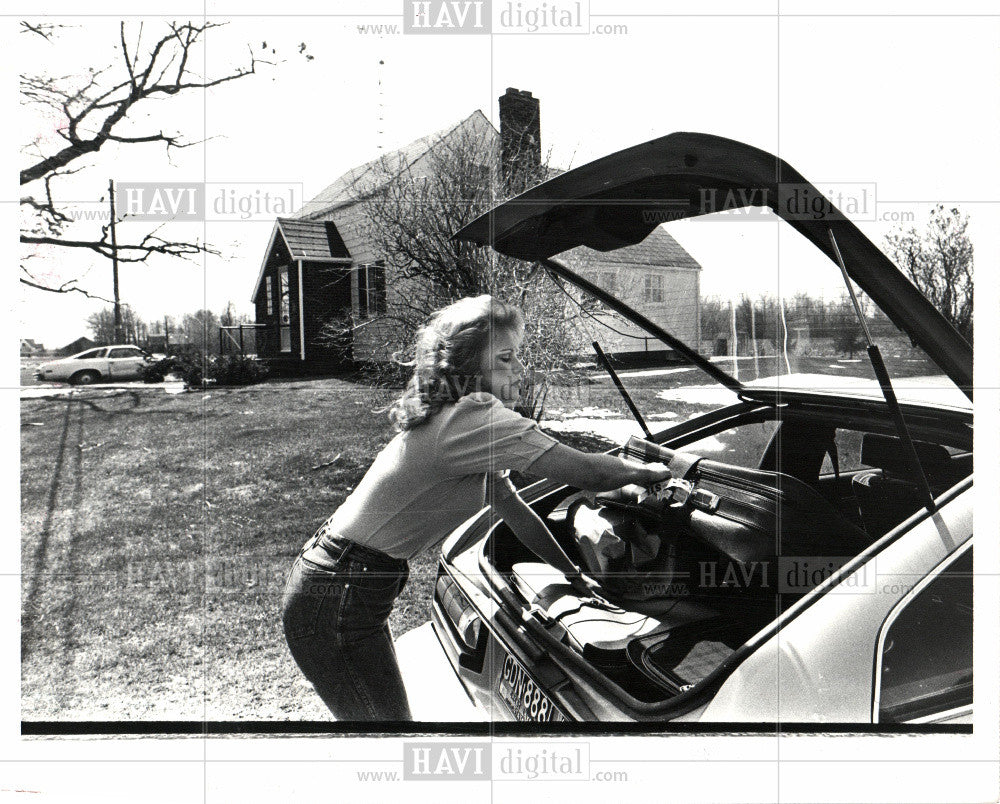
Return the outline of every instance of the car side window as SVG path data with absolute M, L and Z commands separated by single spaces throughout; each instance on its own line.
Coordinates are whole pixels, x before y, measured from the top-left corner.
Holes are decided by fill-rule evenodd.
M 109 357 L 112 358 L 131 358 L 140 357 L 143 355 L 139 350 L 130 348 L 115 348 L 110 350 Z
M 835 433 L 834 439 L 838 455 L 838 470 L 846 472 L 855 471 L 864 468 L 861 462 L 861 445 L 863 433 L 858 431 L 838 428 Z M 824 457 L 820 474 L 830 474 L 835 471 L 829 451 Z
M 103 356 L 106 350 L 102 348 L 97 349 L 93 349 L 79 355 L 74 359 L 92 359 L 97 358 Z
M 927 717 L 971 705 L 973 692 L 973 613 L 972 580 L 973 552 L 971 545 L 916 594 L 904 600 L 901 609 L 897 609 L 884 626 L 877 653 L 877 722 L 900 723 Z

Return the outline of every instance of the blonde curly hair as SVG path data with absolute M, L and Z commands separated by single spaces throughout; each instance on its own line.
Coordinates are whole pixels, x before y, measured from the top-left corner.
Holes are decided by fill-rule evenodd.
M 435 312 L 416 333 L 413 362 L 413 374 L 400 398 L 390 407 L 389 418 L 400 432 L 409 430 L 426 421 L 448 404 L 467 394 L 482 390 L 481 358 L 489 343 L 491 333 L 500 331 L 523 330 L 524 320 L 522 312 L 516 307 L 485 294 L 475 297 L 463 298 Z

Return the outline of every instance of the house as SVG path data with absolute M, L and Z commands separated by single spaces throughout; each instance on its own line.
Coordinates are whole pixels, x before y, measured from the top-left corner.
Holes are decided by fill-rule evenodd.
M 34 357 L 43 355 L 45 353 L 45 349 L 43 345 L 37 343 L 31 339 L 21 339 L 20 344 L 20 357 Z
M 640 243 L 604 253 L 580 247 L 560 255 L 559 259 L 577 273 L 629 303 L 636 310 L 671 334 L 688 344 L 698 344 L 700 340 L 700 265 L 664 228 L 658 227 Z M 605 351 L 618 357 L 620 361 L 634 363 L 653 362 L 664 357 L 662 353 L 672 351 L 667 345 L 618 316 L 595 314 L 598 321 L 589 329 Z M 581 352 L 590 352 L 590 341 Z
M 334 222 L 279 218 L 275 222 L 253 294 L 256 324 L 256 349 L 258 356 L 267 359 L 273 368 L 291 373 L 333 370 L 350 366 L 357 357 L 351 344 L 327 344 L 320 339 L 320 330 L 329 319 L 357 308 L 359 282 L 370 281 L 372 287 L 379 289 L 371 295 L 385 299 L 385 272 L 360 262 L 361 250 L 356 247 L 352 258 Z M 374 302 L 372 312 L 380 311 L 382 303 Z M 370 295 L 366 292 L 363 297 L 366 302 Z
M 57 350 L 57 354 L 61 356 L 69 356 L 100 345 L 86 336 L 83 336 Z
M 501 164 L 509 177 L 519 158 L 538 165 L 541 152 L 539 102 L 530 92 L 509 88 L 499 100 L 500 131 L 478 110 L 449 128 L 421 138 L 400 149 L 349 170 L 304 205 L 293 217 L 276 219 L 253 289 L 258 353 L 278 373 L 332 372 L 363 362 L 384 362 L 391 358 L 384 345 L 393 340 L 384 313 L 406 302 L 406 294 L 413 291 L 396 277 L 366 233 L 366 219 L 361 205 L 403 170 L 418 177 L 432 165 L 433 150 L 454 138 L 499 138 Z M 641 243 L 608 255 L 579 248 L 560 257 L 586 276 L 612 290 L 673 333 L 697 343 L 700 265 L 661 227 Z M 664 352 L 666 346 L 638 335 L 635 328 L 609 316 L 610 330 L 598 320 L 580 330 L 579 353 L 591 356 L 590 342 L 595 336 L 614 353 Z M 350 319 L 349 334 L 332 338 L 322 330 L 327 321 Z

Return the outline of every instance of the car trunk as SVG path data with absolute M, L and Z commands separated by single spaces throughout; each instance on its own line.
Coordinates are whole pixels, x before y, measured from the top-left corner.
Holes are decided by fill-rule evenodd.
M 817 398 L 764 410 L 756 404 L 733 408 L 742 411 L 702 430 L 668 440 L 672 448 L 634 437 L 622 448 L 632 460 L 664 462 L 679 472 L 683 464 L 693 492 L 679 505 L 676 499 L 657 499 L 636 486 L 594 495 L 564 486 L 530 503 L 570 558 L 601 584 L 599 599 L 580 595 L 558 571 L 538 561 L 503 521 L 496 526 L 485 546 L 482 559 L 503 576 L 524 612 L 533 611 L 553 635 L 611 681 L 640 701 L 652 702 L 671 698 L 707 677 L 753 635 L 922 506 L 907 480 L 889 415 L 883 406 L 842 401 L 838 409 L 829 399 Z M 937 496 L 971 474 L 971 432 L 968 414 L 908 410 L 921 460 Z M 759 427 L 762 415 L 781 420 L 760 466 L 781 466 L 785 471 L 738 466 L 704 458 L 684 447 L 743 426 Z M 808 483 L 794 475 L 810 476 L 824 454 L 824 432 L 838 432 L 859 443 L 857 456 L 842 455 L 852 468 L 818 475 Z
M 669 698 L 704 678 L 762 625 L 775 617 L 773 598 L 754 589 L 738 596 L 692 594 L 697 562 L 716 560 L 711 551 L 690 545 L 679 555 L 671 524 L 664 520 L 655 523 L 648 514 L 620 510 L 611 500 L 598 501 L 592 509 L 577 489 L 563 488 L 534 506 L 571 559 L 585 568 L 588 564 L 580 538 L 584 510 L 608 516 L 620 533 L 635 528 L 641 520 L 649 532 L 658 531 L 664 537 L 656 554 L 642 572 L 613 569 L 602 577 L 602 597 L 582 597 L 559 572 L 541 562 L 524 546 L 505 523 L 498 524 L 484 548 L 484 559 L 503 576 L 525 609 L 538 614 L 551 634 L 578 653 L 589 664 L 639 701 L 653 702 Z

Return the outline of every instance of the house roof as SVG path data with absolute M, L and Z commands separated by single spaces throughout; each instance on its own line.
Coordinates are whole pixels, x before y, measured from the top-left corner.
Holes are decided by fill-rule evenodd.
M 585 269 L 602 266 L 625 265 L 646 265 L 660 267 L 683 268 L 699 270 L 702 266 L 661 226 L 656 228 L 641 242 L 607 252 L 601 252 L 582 247 L 575 248 L 562 255 L 568 262 Z
M 386 183 L 390 175 L 397 175 L 424 155 L 435 145 L 460 128 L 469 126 L 478 127 L 484 124 L 495 133 L 495 129 L 480 110 L 476 110 L 465 119 L 438 131 L 420 138 L 399 149 L 382 155 L 377 158 L 348 170 L 309 201 L 296 213 L 295 218 L 306 219 L 318 217 L 336 208 L 356 201 L 359 195 L 371 192 Z
M 73 349 L 88 348 L 97 344 L 96 342 L 87 336 L 82 336 L 61 347 L 60 351 L 68 349 L 72 347 Z
M 285 218 L 277 218 L 276 224 L 293 258 L 312 259 L 349 259 L 350 255 L 333 221 L 314 221 Z
M 276 218 L 274 226 L 261 265 L 251 298 L 251 302 L 256 300 L 266 269 L 267 265 L 279 236 L 293 259 L 351 263 L 351 256 L 333 221 L 318 221 L 289 218 Z

